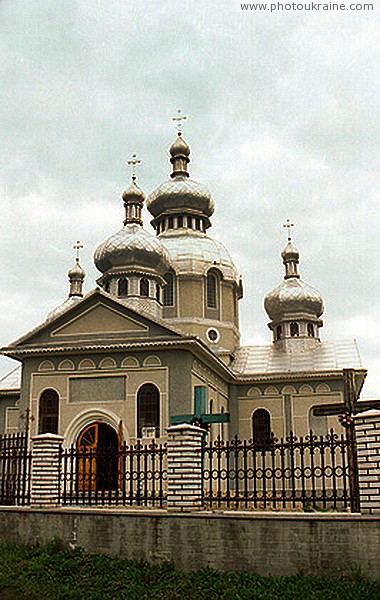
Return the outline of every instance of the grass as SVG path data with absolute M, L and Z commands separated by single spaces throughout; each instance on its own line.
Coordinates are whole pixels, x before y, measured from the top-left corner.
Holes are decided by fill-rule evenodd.
M 79 549 L 71 550 L 63 547 L 60 542 L 54 541 L 42 547 L 4 546 L 0 548 L 0 600 L 107 600 L 112 599 L 135 600 L 182 599 L 269 600 L 273 599 L 312 600 L 366 599 L 373 600 L 380 598 L 380 582 L 369 581 L 363 578 L 358 570 L 353 569 L 349 577 L 332 579 L 311 577 L 302 575 L 287 577 L 266 577 L 245 573 L 221 573 L 208 568 L 196 572 L 186 573 L 176 570 L 170 562 L 156 566 L 138 561 L 130 561 L 89 553 Z

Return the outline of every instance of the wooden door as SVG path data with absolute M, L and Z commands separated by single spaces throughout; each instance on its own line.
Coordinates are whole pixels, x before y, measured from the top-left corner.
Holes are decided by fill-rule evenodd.
M 78 437 L 78 455 L 77 474 L 78 490 L 83 492 L 96 490 L 97 478 L 96 452 L 98 443 L 99 433 L 99 423 L 93 423 L 85 428 Z

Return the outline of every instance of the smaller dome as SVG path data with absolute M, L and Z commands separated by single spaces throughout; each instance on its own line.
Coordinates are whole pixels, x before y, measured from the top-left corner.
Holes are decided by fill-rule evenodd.
M 76 262 L 74 266 L 69 270 L 68 275 L 69 279 L 84 279 L 86 275 L 86 273 L 79 263 L 79 259 L 76 259 Z
M 324 307 L 322 298 L 318 291 L 297 278 L 290 278 L 283 282 L 266 296 L 264 303 L 264 307 L 270 319 L 277 322 L 288 316 L 294 317 L 297 314 L 304 314 L 319 318 L 323 313 Z
M 170 267 L 170 260 L 167 252 L 158 239 L 147 232 L 139 224 L 133 223 L 129 223 L 99 246 L 95 252 L 94 257 L 94 261 L 97 268 L 100 272 L 104 273 L 114 268 L 131 268 L 153 271 L 162 276 Z
M 293 260 L 298 262 L 299 258 L 299 252 L 293 245 L 291 241 L 292 240 L 289 240 L 286 247 L 285 248 L 282 252 L 281 255 L 284 263 L 288 261 Z
M 132 181 L 128 188 L 123 192 L 122 197 L 125 203 L 126 202 L 137 201 L 144 202 L 145 198 L 145 194 L 144 193 L 139 187 L 136 183 L 134 179 L 132 179 Z
M 171 156 L 174 157 L 179 155 L 183 155 L 188 157 L 190 154 L 190 148 L 183 138 L 182 137 L 180 132 L 179 131 L 177 139 L 175 141 L 171 146 L 169 150 Z

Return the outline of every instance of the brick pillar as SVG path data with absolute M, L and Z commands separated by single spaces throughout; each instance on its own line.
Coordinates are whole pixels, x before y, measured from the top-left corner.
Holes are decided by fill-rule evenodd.
M 360 413 L 355 416 L 355 425 L 357 446 L 360 499 L 361 513 L 380 514 L 380 410 L 371 410 L 366 412 Z
M 168 489 L 167 507 L 168 511 L 189 512 L 202 509 L 202 439 L 205 434 L 204 430 L 198 427 L 186 424 L 173 426 L 168 428 L 167 457 L 168 463 L 167 467 Z
M 56 506 L 58 503 L 59 481 L 59 451 L 63 441 L 63 437 L 55 434 L 47 433 L 32 437 L 32 451 L 31 504 L 36 506 Z

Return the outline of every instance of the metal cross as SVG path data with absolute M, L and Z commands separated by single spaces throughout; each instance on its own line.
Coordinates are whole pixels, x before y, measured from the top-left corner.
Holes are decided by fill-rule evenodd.
M 283 227 L 288 229 L 288 241 L 291 241 L 291 230 L 294 226 L 293 222 L 292 224 L 288 218 L 286 222 L 283 226 Z
M 136 165 L 142 164 L 141 163 L 141 159 L 140 161 L 137 157 L 137 154 L 132 154 L 132 155 L 131 159 L 127 161 L 127 163 L 130 167 L 131 165 L 132 173 L 132 180 L 134 181 L 136 178 Z
M 177 112 L 178 117 L 174 117 L 171 119 L 175 122 L 175 126 L 178 132 L 181 132 L 182 130 L 183 125 L 182 121 L 185 121 L 187 118 L 187 116 L 183 115 L 181 109 L 178 109 Z
M 76 250 L 76 259 L 78 263 L 79 261 L 79 255 L 81 248 L 82 250 L 84 246 L 83 245 L 80 241 L 77 241 L 75 245 L 73 247 L 74 250 Z

